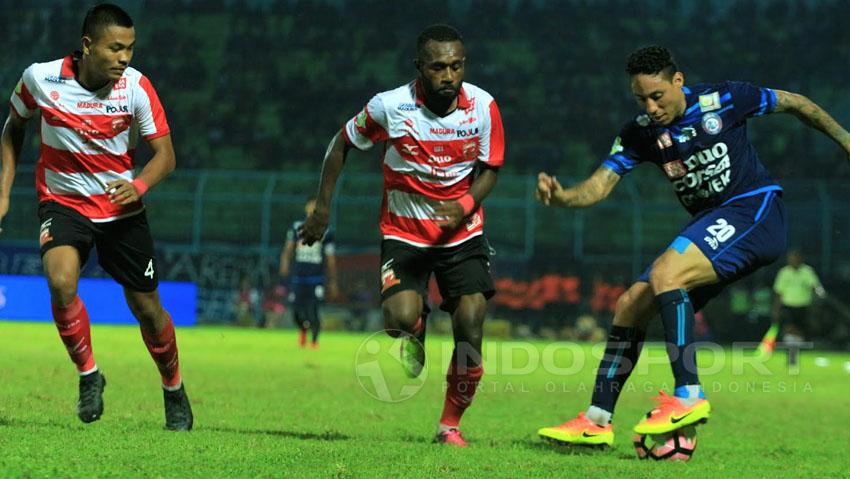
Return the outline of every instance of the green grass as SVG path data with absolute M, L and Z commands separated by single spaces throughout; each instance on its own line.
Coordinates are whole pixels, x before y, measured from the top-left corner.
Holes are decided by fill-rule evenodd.
M 75 415 L 77 387 L 74 371 L 51 323 L 0 323 L 0 477 L 433 477 L 437 476 L 472 477 L 688 477 L 848 477 L 845 450 L 850 422 L 850 376 L 842 367 L 849 355 L 806 352 L 799 376 L 787 373 L 779 356 L 766 363 L 771 375 L 759 374 L 746 365 L 736 374 L 729 350 L 713 358 L 702 354 L 701 364 L 722 360 L 715 373 L 702 376 L 714 409 L 711 422 L 699 429 L 699 448 L 689 464 L 637 461 L 632 450 L 630 428 L 649 407 L 658 387 L 669 384 L 670 376 L 661 347 L 650 347 L 644 355 L 654 365 L 634 377 L 635 390 L 624 391 L 616 417 L 618 437 L 614 448 L 604 451 L 551 448 L 536 438 L 535 429 L 568 419 L 588 404 L 597 359 L 574 360 L 586 353 L 599 355 L 599 349 L 582 346 L 569 352 L 564 342 L 553 356 L 549 343 L 488 343 L 484 382 L 464 420 L 463 430 L 472 447 L 462 450 L 430 444 L 443 401 L 442 384 L 447 338 L 429 337 L 429 375 L 420 391 L 407 400 L 393 404 L 372 398 L 358 381 L 354 367 L 369 358 L 356 353 L 368 335 L 325 333 L 320 351 L 297 349 L 294 332 L 204 328 L 178 330 L 182 369 L 195 414 L 195 429 L 188 434 L 163 431 L 162 397 L 157 374 L 136 328 L 94 326 L 93 339 L 97 362 L 108 378 L 103 419 L 86 426 Z M 381 361 L 390 394 L 417 382 L 404 379 L 399 367 L 386 356 Z M 815 355 L 831 360 L 826 368 L 813 365 Z M 376 346 L 387 347 L 391 339 L 380 336 Z M 543 351 L 547 366 L 535 364 Z

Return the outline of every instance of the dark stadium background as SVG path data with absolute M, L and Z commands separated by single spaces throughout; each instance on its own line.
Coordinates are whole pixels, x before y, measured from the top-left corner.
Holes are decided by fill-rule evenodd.
M 850 126 L 850 47 L 850 18 L 842 1 L 641 1 L 294 1 L 118 1 L 135 19 L 138 43 L 133 64 L 153 80 L 167 112 L 178 157 L 178 170 L 146 198 L 152 227 L 160 249 L 162 279 L 195 282 L 198 286 L 198 320 L 202 323 L 233 322 L 232 303 L 240 278 L 247 276 L 260 291 L 272 287 L 285 229 L 300 216 L 304 198 L 315 190 L 323 152 L 332 134 L 374 94 L 412 79 L 415 35 L 430 22 L 448 22 L 459 28 L 467 39 L 467 80 L 490 91 L 500 105 L 506 130 L 507 156 L 498 187 L 486 203 L 488 237 L 497 253 L 492 263 L 501 290 L 491 309 L 493 319 L 506 321 L 504 334 L 558 337 L 582 315 L 591 313 L 604 328 L 618 288 L 629 283 L 678 230 L 686 216 L 663 177 L 650 167 L 639 168 L 605 203 L 585 211 L 548 211 L 533 202 L 534 177 L 539 170 L 555 171 L 563 183 L 589 174 L 607 152 L 618 129 L 635 111 L 623 69 L 624 57 L 637 46 L 658 42 L 672 49 L 689 82 L 735 79 L 802 93 L 826 108 L 844 127 Z M 850 328 L 840 303 L 850 301 L 850 240 L 850 166 L 840 150 L 818 133 L 788 118 L 768 118 L 751 122 L 751 136 L 759 154 L 786 189 L 790 246 L 801 249 L 838 302 L 817 307 L 810 335 L 823 347 L 847 347 Z M 343 299 L 330 306 L 331 317 L 349 318 L 352 307 L 377 306 L 377 218 L 382 186 L 377 152 L 351 155 L 338 193 L 333 220 L 341 255 Z M 33 61 L 48 61 L 67 54 L 78 46 L 80 19 L 90 2 L 60 1 L 1 2 L 0 92 L 9 95 L 23 70 Z M 29 134 L 0 243 L 0 274 L 40 275 L 36 238 L 38 230 L 33 174 L 39 137 Z M 728 293 L 704 312 L 716 340 L 757 339 L 768 325 L 758 312 L 730 310 L 732 295 Z M 734 293 L 752 304 L 752 292 L 769 287 L 780 262 L 743 283 Z M 96 266 L 89 265 L 87 276 L 103 276 Z

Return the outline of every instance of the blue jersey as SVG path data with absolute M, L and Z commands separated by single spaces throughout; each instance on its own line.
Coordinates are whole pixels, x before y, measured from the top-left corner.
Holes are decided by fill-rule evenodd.
M 336 254 L 332 231 L 328 230 L 320 241 L 316 242 L 309 246 L 305 245 L 298 237 L 297 232 L 303 221 L 296 221 L 287 232 L 286 241 L 293 241 L 295 245 L 293 261 L 291 265 L 290 283 L 295 284 L 319 285 L 324 283 L 325 261 L 327 256 Z
M 644 161 L 657 165 L 673 185 L 679 200 L 692 216 L 738 199 L 768 191 L 782 190 L 761 162 L 747 136 L 746 120 L 772 112 L 776 105 L 776 92 L 770 89 L 758 87 L 748 83 L 730 81 L 717 84 L 700 84 L 682 88 L 686 97 L 686 110 L 682 118 L 667 127 L 653 123 L 648 115 L 642 114 L 623 127 L 603 165 L 622 176 Z

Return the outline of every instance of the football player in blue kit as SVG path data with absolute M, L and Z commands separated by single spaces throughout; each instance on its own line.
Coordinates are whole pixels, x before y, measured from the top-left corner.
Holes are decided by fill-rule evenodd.
M 325 297 L 325 286 L 327 278 L 327 294 L 332 298 L 338 296 L 338 280 L 334 238 L 333 231 L 326 231 L 320 241 L 307 245 L 298 238 L 298 229 L 303 223 L 303 219 L 293 223 L 287 232 L 286 241 L 281 254 L 279 272 L 282 279 L 288 280 L 290 287 L 290 302 L 292 306 L 294 320 L 299 329 L 299 345 L 305 348 L 307 330 L 311 330 L 311 340 L 310 344 L 313 349 L 318 348 L 318 338 L 321 320 L 318 307 Z M 305 204 L 305 217 L 309 217 L 315 208 L 316 198 L 309 198 Z
M 636 282 L 618 299 L 605 353 L 600 363 L 590 407 L 562 425 L 539 429 L 539 435 L 544 439 L 571 444 L 612 444 L 614 437 L 611 419 L 618 396 L 638 359 L 649 320 L 660 313 L 675 383 L 673 397 L 661 392 L 656 405 L 633 429 L 637 434 L 662 434 L 707 420 L 711 409 L 699 382 L 693 338 L 694 315 L 725 286 L 778 259 L 786 248 L 786 223 L 781 188 L 761 162 L 747 136 L 746 120 L 771 113 L 791 113 L 805 124 L 824 133 L 850 155 L 850 135 L 829 114 L 805 96 L 737 81 L 687 85 L 668 50 L 657 45 L 639 49 L 628 56 L 626 68 L 632 92 L 642 112 L 622 128 L 606 160 L 588 179 L 566 189 L 552 175 L 539 173 L 537 198 L 546 205 L 577 208 L 590 206 L 606 198 L 623 176 L 643 162 L 655 164 L 670 181 L 681 203 L 693 218 Z

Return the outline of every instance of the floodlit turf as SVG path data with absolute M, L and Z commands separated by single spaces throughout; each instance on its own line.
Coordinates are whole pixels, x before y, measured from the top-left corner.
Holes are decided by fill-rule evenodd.
M 785 372 L 781 355 L 766 364 L 772 374 L 757 374 L 752 366 L 733 361 L 734 353 L 702 354 L 699 360 L 716 371 L 702 376 L 714 410 L 711 421 L 698 429 L 699 445 L 692 461 L 684 465 L 636 460 L 632 449 L 630 428 L 650 406 L 655 390 L 671 380 L 661 347 L 651 347 L 643 356 L 653 367 L 634 376 L 635 389 L 624 392 L 616 417 L 616 447 L 602 451 L 551 447 L 538 440 L 536 429 L 566 420 L 588 404 L 599 348 L 544 343 L 488 343 L 485 378 L 462 426 L 471 448 L 461 450 L 430 444 L 443 401 L 443 362 L 449 360 L 444 338 L 429 337 L 428 378 L 417 393 L 418 381 L 404 379 L 401 369 L 386 353 L 391 338 L 368 339 L 366 334 L 327 333 L 318 351 L 297 349 L 295 332 L 210 328 L 178 329 L 181 365 L 195 413 L 195 430 L 187 434 L 163 431 L 162 397 L 155 368 L 135 328 L 94 326 L 93 341 L 97 362 L 108 378 L 103 419 L 90 425 L 81 424 L 74 414 L 78 381 L 51 323 L 0 323 L 0 477 L 120 477 L 436 477 L 678 477 L 847 477 L 846 447 L 850 422 L 850 374 L 843 369 L 849 355 L 807 352 L 798 376 Z

